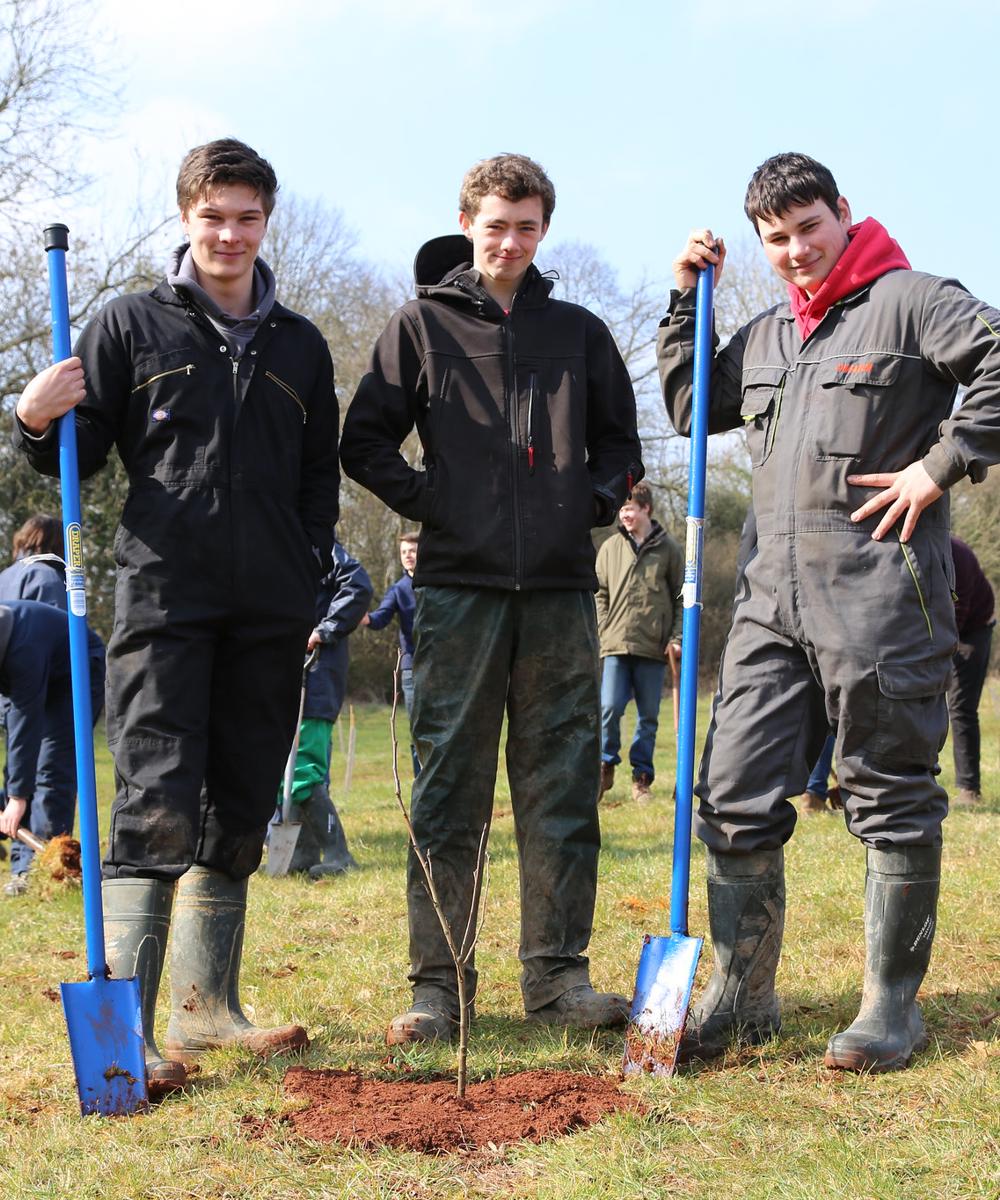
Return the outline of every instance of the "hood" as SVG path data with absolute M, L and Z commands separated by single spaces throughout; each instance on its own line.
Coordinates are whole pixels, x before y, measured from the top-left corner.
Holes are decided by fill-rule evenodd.
M 414 278 L 417 297 L 425 299 L 431 298 L 452 303 L 473 304 L 482 314 L 487 303 L 502 312 L 482 286 L 479 271 L 472 266 L 471 243 L 463 234 L 441 236 L 430 240 L 421 247 L 414 260 Z M 518 306 L 537 307 L 546 302 L 553 285 L 551 280 L 543 278 L 533 263 L 526 273 L 517 294 Z

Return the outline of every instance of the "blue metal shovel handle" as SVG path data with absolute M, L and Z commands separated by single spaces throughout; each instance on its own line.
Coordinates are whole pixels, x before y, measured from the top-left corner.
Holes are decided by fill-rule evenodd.
M 686 533 L 679 719 L 675 803 L 676 807 L 671 888 L 670 928 L 672 933 L 688 935 L 688 905 L 694 777 L 701 601 L 703 538 L 709 397 L 712 351 L 714 267 L 709 265 L 700 271 L 697 281 L 688 506 Z
M 108 977 L 101 894 L 99 841 L 86 613 L 86 601 L 75 414 L 72 409 L 58 420 L 61 501 L 64 532 L 74 730 L 88 971 L 91 978 Z M 52 224 L 44 232 L 49 281 L 53 337 L 53 362 L 60 362 L 71 356 L 71 348 L 66 267 L 68 228 L 63 224 Z

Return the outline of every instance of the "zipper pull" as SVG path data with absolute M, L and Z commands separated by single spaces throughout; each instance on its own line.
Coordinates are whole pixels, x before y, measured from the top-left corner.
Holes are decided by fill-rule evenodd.
M 527 449 L 527 453 L 529 473 L 533 473 L 534 467 L 534 449 L 530 437 Z

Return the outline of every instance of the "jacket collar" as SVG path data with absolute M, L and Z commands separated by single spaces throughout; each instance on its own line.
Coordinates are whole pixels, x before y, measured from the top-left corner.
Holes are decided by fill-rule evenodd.
M 418 252 L 414 262 L 414 279 L 418 298 L 438 300 L 461 307 L 473 307 L 480 315 L 503 316 L 503 310 L 482 286 L 480 272 L 472 266 L 469 241 L 463 234 L 441 236 L 425 243 Z M 554 282 L 542 276 L 535 266 L 531 263 L 516 294 L 516 308 L 539 308 L 547 302 Z

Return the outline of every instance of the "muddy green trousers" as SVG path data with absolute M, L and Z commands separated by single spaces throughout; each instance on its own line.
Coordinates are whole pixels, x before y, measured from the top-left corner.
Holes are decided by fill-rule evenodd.
M 480 880 L 476 872 L 478 851 L 491 821 L 501 731 L 505 712 L 508 720 L 506 758 L 520 870 L 522 994 L 526 1011 L 542 1008 L 570 988 L 590 982 L 586 951 L 592 930 L 600 839 L 597 807 L 600 751 L 598 646 L 593 595 L 577 590 L 512 592 L 466 587 L 417 588 L 412 732 L 422 767 L 413 787 L 411 814 L 417 842 L 428 856 L 455 942 L 475 933 Z M 457 1012 L 457 985 L 454 966 L 412 848 L 408 868 L 408 905 L 413 999 L 430 1000 Z M 467 996 L 475 995 L 476 973 L 471 959 L 466 972 Z

